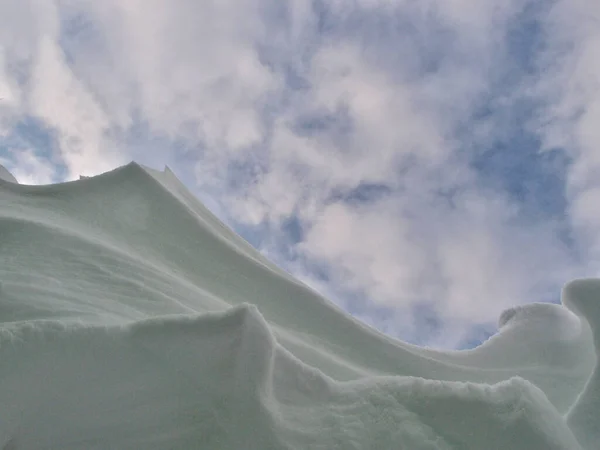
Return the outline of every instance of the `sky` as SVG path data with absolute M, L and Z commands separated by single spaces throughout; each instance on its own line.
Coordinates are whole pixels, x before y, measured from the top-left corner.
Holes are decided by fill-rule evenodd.
M 102 0 L 5 0 L 0 3 L 0 162 L 24 184 L 47 184 L 101 173 L 133 160 L 155 168 L 169 167 L 213 212 L 276 263 L 360 319 L 390 335 L 422 345 L 444 348 L 470 348 L 494 333 L 502 310 L 529 302 L 559 302 L 562 285 L 572 278 L 597 275 L 600 265 L 600 12 L 595 0 L 288 0 Z

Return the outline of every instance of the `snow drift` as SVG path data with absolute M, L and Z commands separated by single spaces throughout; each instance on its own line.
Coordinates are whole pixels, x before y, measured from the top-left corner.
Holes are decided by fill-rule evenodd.
M 208 212 L 168 169 L 158 172 L 132 163 L 107 174 L 49 186 L 19 186 L 9 174 L 0 176 L 0 449 L 301 449 L 516 450 L 597 450 L 600 439 L 598 348 L 600 344 L 600 281 L 576 280 L 564 288 L 562 305 L 534 304 L 505 311 L 500 320 L 500 332 L 477 349 L 457 352 L 435 351 L 399 342 L 363 325 L 275 266 Z

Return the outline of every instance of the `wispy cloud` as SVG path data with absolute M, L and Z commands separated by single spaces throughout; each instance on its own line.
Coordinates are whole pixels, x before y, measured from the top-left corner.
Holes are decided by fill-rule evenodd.
M 595 127 L 600 109 L 599 20 L 592 1 L 528 2 L 459 0 L 262 1 L 61 1 L 9 0 L 0 7 L 0 158 L 23 182 L 42 183 L 98 173 L 132 159 L 154 165 L 169 164 L 212 208 L 272 258 L 368 322 L 392 334 L 431 345 L 460 346 L 490 332 L 501 310 L 516 303 L 557 300 L 559 286 L 573 276 L 595 273 L 600 252 L 599 209 L 600 136 Z

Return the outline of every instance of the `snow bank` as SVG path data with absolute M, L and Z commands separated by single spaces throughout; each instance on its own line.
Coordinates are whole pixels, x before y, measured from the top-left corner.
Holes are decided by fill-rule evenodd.
M 132 163 L 105 175 L 44 187 L 0 184 L 0 449 L 162 449 L 166 448 L 257 449 L 529 449 L 596 450 L 599 395 L 597 360 L 600 281 L 580 280 L 565 287 L 562 305 L 535 304 L 509 310 L 502 315 L 500 333 L 478 348 L 459 352 L 439 352 L 402 343 L 366 327 L 276 267 L 211 215 L 168 169 L 161 173 Z

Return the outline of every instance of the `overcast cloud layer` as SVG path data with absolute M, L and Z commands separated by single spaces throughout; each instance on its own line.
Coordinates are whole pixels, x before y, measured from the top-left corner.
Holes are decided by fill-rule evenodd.
M 23 183 L 47 183 L 100 173 L 133 159 L 157 168 L 168 164 L 218 215 L 278 263 L 367 322 L 395 336 L 434 346 L 461 347 L 472 345 L 492 332 L 501 310 L 516 304 L 535 301 L 558 301 L 561 284 L 576 276 L 598 274 L 600 243 L 600 13 L 594 0 L 519 1 L 509 0 L 312 0 L 223 0 L 215 1 L 179 0 L 3 0 L 0 11 L 0 161 Z

